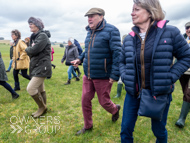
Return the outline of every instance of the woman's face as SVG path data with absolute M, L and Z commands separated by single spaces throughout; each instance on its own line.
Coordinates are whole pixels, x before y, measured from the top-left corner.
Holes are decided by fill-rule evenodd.
M 35 25 L 33 23 L 29 23 L 30 31 L 34 33 L 37 33 L 39 30 L 39 28 Z
M 18 37 L 13 33 L 11 33 L 12 40 L 16 41 Z
M 72 42 L 70 41 L 68 41 L 68 45 L 71 46 L 72 44 Z
M 145 9 L 141 8 L 143 7 L 138 6 L 135 4 L 134 3 L 132 13 L 131 14 L 133 23 L 135 26 L 139 26 L 147 23 L 150 23 L 151 18 L 151 14 Z

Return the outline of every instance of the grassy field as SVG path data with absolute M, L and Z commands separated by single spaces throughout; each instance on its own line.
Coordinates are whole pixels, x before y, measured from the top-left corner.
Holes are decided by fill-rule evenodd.
M 45 87 L 47 94 L 47 100 L 48 112 L 43 117 L 36 119 L 31 118 L 31 114 L 37 110 L 37 106 L 26 90 L 27 85 L 29 81 L 20 76 L 19 77 L 21 90 L 17 93 L 21 95 L 17 100 L 12 100 L 10 93 L 1 86 L 0 87 L 0 142 L 15 143 L 19 142 L 34 143 L 43 143 L 48 142 L 55 143 L 59 142 L 72 143 L 111 143 L 120 142 L 120 134 L 122 114 L 123 109 L 121 109 L 120 117 L 116 123 L 111 122 L 111 114 L 108 113 L 99 105 L 97 95 L 92 101 L 93 109 L 93 117 L 94 129 L 90 132 L 86 134 L 78 136 L 75 136 L 76 131 L 83 127 L 83 118 L 81 106 L 82 82 L 82 76 L 79 82 L 72 78 L 71 85 L 63 85 L 67 80 L 67 66 L 61 64 L 61 59 L 64 52 L 64 48 L 54 47 L 55 52 L 54 56 L 54 60 L 52 63 L 56 65 L 56 69 L 52 69 L 53 73 L 52 78 L 45 81 Z M 177 81 L 175 90 L 173 94 L 173 100 L 170 107 L 167 126 L 168 132 L 168 143 L 186 143 L 190 142 L 190 114 L 187 118 L 185 128 L 181 129 L 177 128 L 175 124 L 179 116 L 182 102 L 182 91 L 179 83 Z M 151 130 L 150 118 L 138 117 L 134 133 L 134 143 L 154 143 L 156 140 Z M 111 95 L 112 102 L 120 104 L 122 108 L 125 96 L 125 92 L 123 89 L 121 98 L 112 98 L 116 95 L 117 83 L 114 83 L 112 88 Z M 9 46 L 0 44 L 0 51 L 6 67 L 7 68 L 9 64 Z M 8 83 L 14 88 L 14 81 L 12 71 L 6 74 L 9 79 Z M 84 69 L 80 66 L 81 71 Z

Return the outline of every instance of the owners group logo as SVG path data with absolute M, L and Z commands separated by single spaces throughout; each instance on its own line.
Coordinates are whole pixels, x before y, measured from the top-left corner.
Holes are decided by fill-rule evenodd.
M 17 116 L 12 116 L 10 119 L 10 123 L 11 123 L 10 127 L 13 129 L 11 133 L 24 133 L 22 132 L 29 134 L 34 132 L 43 134 L 46 133 L 50 134 L 53 133 L 57 133 L 60 129 L 60 117 L 58 116 L 53 117 L 51 116 L 40 116 L 40 118 L 35 119 L 31 116 L 25 117 L 26 116 L 21 117 Z

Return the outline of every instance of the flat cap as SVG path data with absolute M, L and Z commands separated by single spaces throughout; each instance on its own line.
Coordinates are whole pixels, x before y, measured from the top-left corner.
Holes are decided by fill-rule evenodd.
M 99 14 L 104 16 L 105 15 L 105 11 L 103 9 L 99 8 L 92 8 L 84 15 L 86 16 L 95 14 Z
M 190 26 L 190 22 L 187 22 L 185 25 L 185 27 L 189 27 Z

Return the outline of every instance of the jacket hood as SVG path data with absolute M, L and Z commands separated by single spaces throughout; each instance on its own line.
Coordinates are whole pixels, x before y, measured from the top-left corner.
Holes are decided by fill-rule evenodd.
M 44 30 L 44 31 L 48 37 L 49 39 L 51 36 L 50 31 L 48 30 Z
M 41 34 L 39 33 L 44 32 L 48 37 L 49 39 L 51 36 L 51 35 L 49 31 L 50 30 L 40 30 L 36 33 L 33 33 L 30 38 L 30 42 L 31 44 L 32 40 L 34 40 L 38 34 Z

